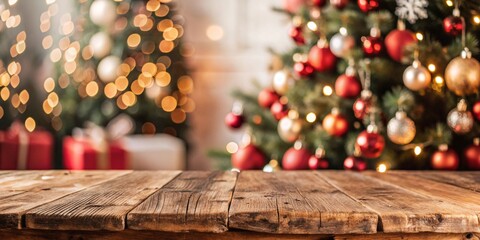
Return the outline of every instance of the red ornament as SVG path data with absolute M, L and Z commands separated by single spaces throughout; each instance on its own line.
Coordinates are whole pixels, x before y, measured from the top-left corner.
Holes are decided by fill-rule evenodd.
M 297 75 L 301 77 L 307 77 L 313 74 L 314 70 L 314 68 L 307 62 L 298 62 L 294 64 L 293 68 Z
M 353 156 L 348 156 L 344 161 L 344 169 L 347 170 L 351 170 L 362 171 L 367 169 L 367 165 L 366 161 L 361 158 Z
M 248 145 L 244 147 L 239 149 L 237 152 L 233 153 L 231 157 L 232 165 L 233 167 L 241 170 L 245 170 L 262 169 L 265 163 L 265 156 L 262 151 L 255 146 L 251 144 L 248 144 Z
M 232 112 L 231 112 L 227 114 L 225 118 L 225 124 L 229 127 L 233 129 L 237 129 L 241 127 L 242 126 L 244 122 L 244 118 L 243 115 L 239 114 L 236 114 Z
M 359 7 L 363 12 L 367 12 L 378 9 L 379 5 L 379 0 L 358 0 L 357 2 Z
M 360 151 L 363 157 L 368 158 L 378 158 L 382 153 L 385 146 L 385 141 L 382 135 L 381 135 L 376 132 L 366 131 L 367 130 L 363 131 L 358 135 L 356 140 L 355 145 Z
M 362 89 L 362 87 L 357 77 L 345 74 L 341 74 L 336 80 L 335 85 L 335 94 L 343 98 L 347 98 L 350 99 L 358 97 Z
M 367 37 L 363 37 L 362 40 L 362 47 L 364 52 L 367 57 L 371 57 L 378 56 L 383 50 L 383 42 L 381 38 L 379 37 L 375 37 L 369 36 Z
M 276 92 L 272 90 L 267 88 L 268 89 L 263 89 L 259 94 L 257 99 L 260 106 L 266 108 L 270 108 L 274 102 L 278 101 L 280 97 Z
M 284 0 L 283 5 L 285 10 L 291 13 L 295 13 L 305 4 L 305 0 Z
M 448 34 L 452 36 L 456 36 L 462 33 L 464 27 L 462 18 L 458 16 L 449 16 L 443 20 L 443 25 L 444 31 Z
M 325 4 L 327 3 L 327 0 L 311 0 L 311 4 L 318 7 L 322 7 L 326 5 Z
M 331 51 L 329 47 L 322 47 L 314 46 L 310 49 L 308 57 L 308 61 L 312 67 L 316 70 L 321 72 L 333 70 L 336 65 L 336 58 Z
M 312 154 L 306 149 L 302 147 L 302 148 L 297 149 L 293 147 L 289 149 L 285 152 L 285 153 L 282 160 L 282 166 L 284 170 L 304 170 L 309 168 L 309 158 L 310 158 Z
M 300 26 L 292 26 L 292 27 L 289 32 L 289 35 L 294 41 L 297 45 L 304 45 L 305 43 L 305 39 L 303 35 L 302 27 Z
M 449 150 L 447 145 L 442 145 L 438 148 L 440 149 L 434 153 L 431 157 L 431 164 L 433 169 L 440 170 L 455 170 L 458 168 L 459 164 L 459 158 L 457 154 L 454 150 L 450 149 Z
M 480 101 L 478 101 L 473 105 L 472 110 L 472 112 L 475 118 L 479 121 L 480 121 Z
M 327 169 L 329 166 L 329 162 L 324 158 L 319 158 L 314 155 L 313 155 L 309 158 L 308 162 L 309 168 L 313 170 L 320 169 Z
M 465 149 L 464 154 L 466 160 L 467 166 L 469 170 L 480 170 L 480 139 L 476 138 L 478 139 L 474 139 L 474 144 L 470 146 Z
M 288 107 L 287 105 L 280 102 L 280 101 L 276 101 L 271 105 L 270 110 L 272 114 L 276 120 L 279 120 L 288 115 Z
M 326 132 L 333 136 L 341 137 L 342 136 L 348 131 L 348 123 L 347 119 L 336 110 L 334 109 L 331 114 L 330 112 L 323 120 L 322 125 Z
M 414 34 L 411 31 L 407 30 L 403 30 L 395 29 L 388 34 L 385 39 L 385 43 L 386 49 L 390 57 L 394 60 L 398 62 L 401 62 L 404 57 L 404 51 L 407 45 L 413 44 L 417 41 Z
M 347 0 L 330 0 L 330 4 L 337 8 L 338 9 L 342 9 L 346 7 L 349 1 Z
M 362 120 L 364 117 L 367 112 L 368 114 L 369 108 L 370 108 L 372 104 L 371 97 L 366 97 L 362 96 L 355 101 L 353 105 L 353 111 L 356 118 Z

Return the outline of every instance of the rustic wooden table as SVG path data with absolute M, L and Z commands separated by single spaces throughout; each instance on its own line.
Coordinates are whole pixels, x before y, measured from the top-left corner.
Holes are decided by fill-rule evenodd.
M 406 239 L 479 239 L 480 234 L 480 172 L 392 172 L 384 173 L 370 172 L 318 171 L 299 171 L 268 173 L 253 171 L 237 172 L 119 171 L 0 171 L 0 239 L 195 239 Z

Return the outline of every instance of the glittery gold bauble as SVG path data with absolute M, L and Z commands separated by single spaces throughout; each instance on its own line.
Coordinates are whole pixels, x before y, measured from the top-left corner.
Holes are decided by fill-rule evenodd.
M 463 51 L 461 57 L 457 57 L 452 60 L 447 66 L 445 72 L 445 79 L 448 89 L 452 91 L 456 94 L 460 96 L 477 93 L 480 87 L 480 64 L 475 58 L 471 58 L 471 54 L 467 51 Z
M 281 95 L 285 95 L 290 88 L 294 83 L 294 81 L 289 72 L 285 70 L 277 71 L 274 75 L 272 84 L 273 88 L 277 93 Z
M 464 134 L 468 133 L 472 130 L 474 123 L 473 115 L 467 109 L 467 104 L 466 102 L 463 98 L 458 104 L 456 108 L 452 109 L 447 116 L 447 123 L 448 125 L 455 133 L 460 134 Z
M 431 81 L 431 75 L 429 71 L 424 67 L 421 64 L 418 60 L 415 60 L 412 65 L 406 68 L 403 74 L 403 81 L 406 87 L 410 89 L 410 90 L 417 91 L 424 89 L 428 87 Z
M 300 135 L 302 129 L 303 121 L 297 118 L 292 118 L 288 116 L 285 116 L 279 121 L 277 130 L 280 137 L 280 138 L 286 142 L 293 142 L 297 140 Z
M 416 128 L 414 122 L 407 116 L 405 112 L 400 111 L 396 113 L 395 119 L 394 117 L 388 122 L 387 129 L 387 133 L 388 137 L 393 143 L 401 145 L 407 144 L 411 142 L 414 138 L 416 133 Z

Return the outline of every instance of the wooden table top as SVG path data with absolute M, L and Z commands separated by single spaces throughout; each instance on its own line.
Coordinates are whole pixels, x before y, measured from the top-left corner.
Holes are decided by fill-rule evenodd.
M 231 172 L 161 171 L 73 171 L 53 170 L 49 171 L 0 171 L 0 229 L 88 230 L 128 231 L 133 230 L 173 232 L 210 232 L 243 231 L 282 234 L 354 234 L 431 232 L 436 233 L 459 233 L 480 232 L 480 172 L 434 172 L 416 171 L 412 172 L 392 171 L 386 173 L 331 171 L 284 171 L 272 173 L 265 173 L 258 171 Z

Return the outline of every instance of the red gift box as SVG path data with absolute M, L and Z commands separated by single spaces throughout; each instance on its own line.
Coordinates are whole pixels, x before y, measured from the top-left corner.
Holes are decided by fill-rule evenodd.
M 128 169 L 127 151 L 122 146 L 121 141 L 116 141 L 104 142 L 105 145 L 96 143 L 87 138 L 65 137 L 63 141 L 63 152 L 64 168 L 72 170 L 111 169 Z
M 6 131 L 0 131 L 0 170 L 44 170 L 52 168 L 52 159 L 53 137 L 49 132 L 39 130 L 32 132 L 28 132 L 23 128 L 16 126 L 12 126 L 12 128 Z

